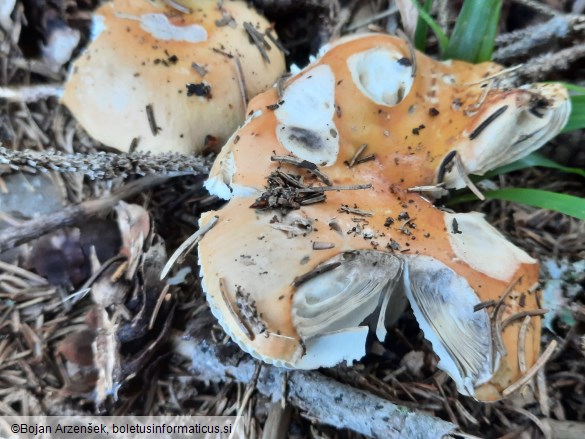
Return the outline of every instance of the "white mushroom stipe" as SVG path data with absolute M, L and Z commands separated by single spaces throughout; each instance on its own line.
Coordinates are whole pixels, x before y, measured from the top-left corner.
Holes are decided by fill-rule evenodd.
M 411 61 L 399 52 L 390 50 L 386 48 L 377 48 L 353 55 L 348 59 L 347 63 L 352 75 L 353 80 L 363 94 L 378 104 L 382 105 L 393 106 L 401 102 L 409 92 L 413 82 Z
M 207 41 L 208 37 L 207 32 L 204 27 L 194 24 L 186 26 L 176 26 L 170 23 L 166 15 L 157 13 L 145 14 L 138 16 L 118 13 L 117 16 L 124 19 L 134 20 L 139 22 L 142 29 L 150 34 L 157 39 L 165 41 L 182 41 L 191 43 L 195 43 Z
M 282 146 L 296 156 L 300 158 L 316 164 L 325 166 L 332 165 L 336 161 L 339 149 L 339 137 L 333 120 L 334 110 L 334 95 L 335 77 L 329 65 L 321 65 L 307 71 L 293 83 L 286 88 L 282 97 L 283 102 L 275 112 L 278 123 L 276 130 L 277 137 Z
M 433 349 L 440 359 L 438 367 L 445 371 L 455 382 L 460 393 L 474 396 L 474 388 L 490 380 L 493 374 L 492 366 L 493 362 L 492 341 L 489 317 L 485 310 L 474 312 L 474 307 L 481 301 L 465 279 L 437 260 L 427 256 L 405 256 L 404 273 L 403 277 L 405 290 L 418 323 L 427 339 L 432 343 Z
M 490 277 L 506 282 L 511 282 L 515 272 L 519 269 L 521 264 L 535 264 L 536 260 L 510 242 L 493 227 L 486 222 L 480 213 L 473 212 L 464 214 L 444 213 L 445 226 L 449 233 L 449 240 L 455 256 L 476 270 Z

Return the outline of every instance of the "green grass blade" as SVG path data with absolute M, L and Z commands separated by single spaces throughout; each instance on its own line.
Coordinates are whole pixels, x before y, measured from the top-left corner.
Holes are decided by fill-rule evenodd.
M 569 119 L 562 131 L 563 133 L 585 128 L 585 95 L 572 95 L 570 96 L 572 107 L 571 113 Z
M 427 37 L 429 25 L 419 14 L 416 29 L 414 36 L 414 42 L 415 48 L 422 52 L 424 52 L 426 48 Z M 433 0 L 426 0 L 422 8 L 429 14 L 432 8 Z
M 498 168 L 486 174 L 483 178 L 491 178 L 495 176 L 508 173 L 514 171 L 537 166 L 547 168 L 558 170 L 563 172 L 570 173 L 585 177 L 585 169 L 564 166 L 553 161 L 537 153 L 533 153 L 521 159 L 509 164 Z
M 433 31 L 436 36 L 438 40 L 440 52 L 443 54 L 447 48 L 449 42 L 448 38 L 441 28 L 425 9 L 418 2 L 418 0 L 411 0 L 414 5 L 417 9 L 419 13 L 419 21 L 422 19 Z M 417 26 L 418 29 L 418 23 Z
M 486 199 L 497 200 L 502 200 L 514 202 L 540 208 L 547 209 L 562 213 L 585 221 L 585 199 L 570 195 L 536 189 L 516 188 L 510 188 L 486 192 L 484 194 Z M 477 200 L 474 194 L 464 194 L 450 200 L 449 205 L 469 201 Z
M 561 82 L 562 85 L 570 91 L 573 91 L 580 94 L 585 94 L 585 87 L 579 86 L 573 84 Z
M 446 51 L 443 54 L 443 58 L 450 59 L 458 59 L 476 63 L 490 60 L 493 52 L 495 38 L 497 31 L 502 4 L 502 0 L 465 0 L 464 4 L 458 17 Z

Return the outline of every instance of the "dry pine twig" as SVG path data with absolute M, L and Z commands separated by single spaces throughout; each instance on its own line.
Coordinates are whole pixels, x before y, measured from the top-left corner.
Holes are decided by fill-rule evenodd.
M 301 410 L 305 416 L 316 422 L 333 426 L 339 429 L 349 429 L 364 435 L 373 437 L 396 438 L 413 437 L 440 438 L 456 429 L 456 425 L 425 414 L 415 412 L 363 391 L 338 382 L 317 372 L 296 370 L 291 371 L 264 364 L 257 380 L 256 389 L 276 401 L 283 398 Z M 186 339 L 175 335 L 176 352 L 191 359 L 191 370 L 199 380 L 207 380 L 217 382 L 232 380 L 243 383 L 250 382 L 256 369 L 256 361 L 247 355 L 243 354 L 233 345 L 218 345 L 205 335 L 197 334 Z M 283 396 L 283 379 L 287 380 L 287 394 Z
M 130 175 L 155 175 L 178 176 L 192 173 L 207 174 L 215 157 L 210 155 L 206 157 L 173 153 L 153 154 L 138 152 L 127 154 L 100 152 L 93 154 L 67 154 L 55 151 L 40 152 L 27 150 L 23 151 L 18 151 L 0 147 L 0 165 L 6 165 L 9 170 L 33 173 L 51 171 L 74 173 L 80 173 L 92 179 L 111 179 L 117 177 L 126 177 Z
M 19 225 L 3 229 L 0 233 L 0 253 L 39 237 L 45 234 L 63 227 L 74 225 L 92 216 L 105 213 L 116 205 L 119 201 L 136 195 L 167 180 L 169 176 L 148 176 L 123 186 L 108 197 L 99 198 L 85 201 L 76 205 L 68 206 L 56 212 L 34 219 L 23 222 Z

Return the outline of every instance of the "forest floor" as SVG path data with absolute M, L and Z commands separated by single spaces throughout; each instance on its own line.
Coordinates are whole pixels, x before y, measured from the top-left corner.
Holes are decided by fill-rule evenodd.
M 554 212 L 503 201 L 469 202 L 462 208 L 485 213 L 487 220 L 517 245 L 543 262 L 542 281 L 553 299 L 554 312 L 542 333 L 542 349 L 555 339 L 559 347 L 519 396 L 488 405 L 460 395 L 451 379 L 436 367 L 436 358 L 409 308 L 391 329 L 385 343 L 369 342 L 367 357 L 356 364 L 289 376 L 256 363 L 238 350 L 211 315 L 200 286 L 195 252 L 187 256 L 167 284 L 157 276 L 171 253 L 193 233 L 200 213 L 222 205 L 202 188 L 202 175 L 127 177 L 115 171 L 94 180 L 76 173 L 33 173 L 40 164 L 31 162 L 18 167 L 0 164 L 0 312 L 0 414 L 178 414 L 241 415 L 249 437 L 283 437 L 283 432 L 294 438 L 364 438 L 351 427 L 359 422 L 337 423 L 335 415 L 324 413 L 309 404 L 310 395 L 294 393 L 297 381 L 313 380 L 316 392 L 332 385 L 344 392 L 359 389 L 366 392 L 365 413 L 382 400 L 458 425 L 453 437 L 585 437 L 585 222 Z M 563 81 L 585 86 L 585 2 L 581 0 L 505 0 L 494 59 L 509 67 L 524 62 L 527 81 Z M 17 0 L 8 12 L 0 4 L 0 86 L 4 91 L 21 86 L 64 83 L 69 62 L 56 64 L 42 52 L 42 43 L 63 26 L 79 34 L 79 44 L 69 58 L 77 56 L 87 42 L 95 0 Z M 284 46 L 290 50 L 286 61 L 302 66 L 327 40 L 359 28 L 394 33 L 401 22 L 392 1 L 319 0 L 254 0 L 274 24 Z M 89 137 L 55 97 L 42 98 L 26 100 L 0 98 L 0 143 L 7 149 L 87 154 L 89 160 L 105 148 Z M 531 168 L 496 177 L 493 186 L 538 188 L 585 197 L 583 178 L 549 169 Z M 125 322 L 116 327 L 119 342 L 102 347 L 104 353 L 117 361 L 109 377 L 120 385 L 117 396 L 107 395 L 108 381 L 97 372 L 108 361 L 93 356 L 91 344 L 97 329 L 113 323 L 105 309 L 111 302 L 123 305 Z M 582 131 L 559 135 L 542 150 L 544 155 L 563 164 L 585 168 Z M 460 2 L 435 1 L 439 23 L 452 28 Z M 510 34 L 525 31 L 525 43 L 511 49 Z M 269 379 L 283 380 L 275 403 L 270 391 Z M 27 225 L 29 234 L 10 241 L 10 231 Z M 202 169 L 209 165 L 211 157 L 193 162 Z M 172 349 L 177 339 L 185 341 L 181 349 Z M 438 50 L 431 36 L 429 53 Z M 555 31 L 562 21 L 567 32 Z M 205 352 L 208 363 L 197 365 Z M 537 30 L 542 39 L 528 39 Z

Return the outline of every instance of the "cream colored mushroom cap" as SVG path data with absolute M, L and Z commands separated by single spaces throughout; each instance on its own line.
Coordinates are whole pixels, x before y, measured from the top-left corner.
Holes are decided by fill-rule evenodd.
M 181 4 L 191 9 L 192 13 L 184 14 L 168 6 L 162 1 L 115 0 L 105 4 L 96 11 L 94 19 L 94 39 L 88 48 L 73 64 L 62 100 L 91 136 L 107 145 L 127 152 L 134 139 L 138 139 L 138 150 L 161 152 L 199 153 L 210 143 L 221 146 L 243 120 L 245 112 L 244 93 L 250 98 L 272 85 L 285 68 L 283 53 L 267 38 L 265 50 L 270 62 L 265 61 L 257 46 L 250 41 L 243 23 L 249 23 L 262 34 L 270 27 L 267 21 L 242 1 L 225 1 L 221 10 L 215 0 L 182 0 Z M 224 13 L 234 18 L 236 25 L 217 25 Z M 147 107 L 151 108 L 153 117 L 150 122 Z

